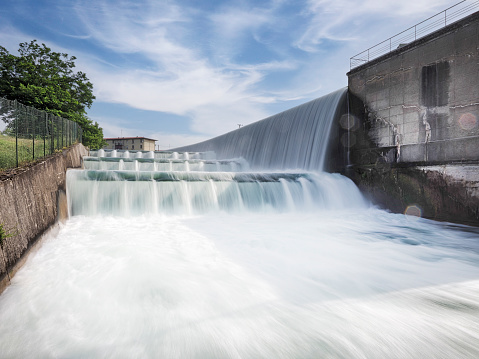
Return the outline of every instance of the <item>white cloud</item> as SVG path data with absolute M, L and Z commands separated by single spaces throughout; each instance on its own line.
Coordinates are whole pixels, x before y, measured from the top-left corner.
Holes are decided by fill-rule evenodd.
M 95 93 L 99 101 L 126 104 L 134 108 L 188 115 L 193 118 L 192 130 L 210 135 L 217 135 L 237 122 L 251 122 L 259 119 L 267 113 L 260 107 L 264 104 L 277 101 L 273 93 L 268 94 L 258 89 L 259 85 L 264 79 L 264 75 L 270 71 L 293 70 L 298 65 L 288 60 L 242 65 L 229 62 L 229 57 L 222 63 L 213 63 L 205 56 L 203 50 L 188 46 L 189 42 L 185 38 L 185 28 L 195 26 L 195 19 L 188 17 L 194 10 L 184 9 L 181 13 L 175 5 L 156 6 L 156 2 L 146 1 L 142 10 L 129 7 L 126 2 L 120 1 L 117 6 L 109 9 L 107 1 L 97 1 L 95 7 L 80 5 L 75 8 L 88 31 L 89 35 L 102 45 L 118 53 L 134 53 L 148 60 L 148 68 L 140 69 L 126 66 L 120 69 L 113 66 L 100 65 L 95 58 L 84 64 L 88 69 L 87 73 L 95 86 Z M 212 16 L 216 31 L 223 37 L 231 37 L 267 22 L 269 18 L 264 14 L 247 13 L 245 9 L 231 20 L 226 18 L 239 9 L 228 8 L 221 14 Z M 100 13 L 102 21 L 97 20 Z
M 354 0 L 309 0 L 307 8 L 303 14 L 310 19 L 306 29 L 302 35 L 294 44 L 303 50 L 310 52 L 318 51 L 318 47 L 323 40 L 346 41 L 352 41 L 368 33 L 370 27 L 378 23 L 383 23 L 386 29 L 391 27 L 391 19 L 405 28 L 414 25 L 414 19 L 418 20 L 444 9 L 452 1 L 442 0 L 401 1 L 389 0 L 368 0 L 359 2 Z M 385 39 L 395 33 L 386 33 L 379 34 Z

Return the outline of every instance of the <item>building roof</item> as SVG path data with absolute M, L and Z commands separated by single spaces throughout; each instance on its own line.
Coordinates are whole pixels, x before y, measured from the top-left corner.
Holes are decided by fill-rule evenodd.
M 138 137 L 125 137 L 109 138 L 104 138 L 104 140 L 121 140 L 138 139 L 144 139 L 153 141 L 157 141 L 157 140 L 149 138 L 144 137 L 140 137 L 136 136 Z

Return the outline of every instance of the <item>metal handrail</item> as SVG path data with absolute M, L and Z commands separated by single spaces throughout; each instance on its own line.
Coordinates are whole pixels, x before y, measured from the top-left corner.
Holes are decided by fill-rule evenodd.
M 479 7 L 479 0 L 472 1 L 470 0 L 464 0 L 440 12 L 405 30 L 379 43 L 350 58 L 350 70 L 388 53 L 412 41 L 414 41 L 446 26 L 459 19 L 476 12 Z M 447 12 L 455 7 L 454 12 Z

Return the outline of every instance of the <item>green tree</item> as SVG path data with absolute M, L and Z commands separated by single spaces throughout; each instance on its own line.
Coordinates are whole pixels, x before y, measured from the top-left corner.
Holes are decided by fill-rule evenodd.
M 21 103 L 76 122 L 83 128 L 83 143 L 92 148 L 100 148 L 104 145 L 102 128 L 97 123 L 93 123 L 86 115 L 86 109 L 90 108 L 95 98 L 93 94 L 93 85 L 82 71 L 74 72 L 76 58 L 65 53 L 54 52 L 44 44 L 39 45 L 35 39 L 29 43 L 25 42 L 19 45 L 19 56 L 12 55 L 4 47 L 0 46 L 0 95 L 12 100 L 16 100 Z

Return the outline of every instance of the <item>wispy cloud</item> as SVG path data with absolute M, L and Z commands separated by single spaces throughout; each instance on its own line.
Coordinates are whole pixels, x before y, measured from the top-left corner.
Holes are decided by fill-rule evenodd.
M 376 29 L 375 25 L 380 24 L 385 28 L 391 28 L 391 24 L 386 24 L 393 19 L 397 24 L 412 25 L 411 20 L 420 18 L 433 12 L 441 10 L 452 2 L 445 0 L 400 1 L 390 0 L 367 0 L 359 2 L 354 0 L 308 0 L 307 5 L 302 14 L 308 19 L 308 25 L 306 29 L 296 42 L 296 46 L 305 51 L 315 52 L 324 40 L 343 41 L 352 41 L 365 34 L 372 28 Z M 389 34 L 385 33 L 382 37 L 392 36 L 394 33 Z
M 164 4 L 160 6 L 154 1 L 143 2 L 141 9 L 130 5 L 130 2 L 120 1 L 114 8 L 109 1 L 95 1 L 94 5 L 90 2 L 81 2 L 75 8 L 89 35 L 102 46 L 120 54 L 129 54 L 134 53 L 147 60 L 145 69 L 131 68 L 125 67 L 119 70 L 96 64 L 89 64 L 89 74 L 96 85 L 96 94 L 99 101 L 124 103 L 137 108 L 192 116 L 193 120 L 192 130 L 212 135 L 231 127 L 232 122 L 257 120 L 266 113 L 259 105 L 268 102 L 274 102 L 274 94 L 265 95 L 257 86 L 263 81 L 264 75 L 270 71 L 292 70 L 295 66 L 292 62 L 275 60 L 265 63 L 241 64 L 231 62 L 233 56 L 226 56 L 221 63 L 214 62 L 204 54 L 204 50 L 190 46 L 193 33 L 188 28 L 194 28 L 198 19 L 193 17 L 199 13 L 192 9 L 183 8 L 180 12 L 177 5 Z M 211 21 L 218 38 L 231 40 L 269 21 L 265 13 L 261 14 L 248 12 L 230 7 L 217 14 L 204 14 L 206 21 Z M 231 19 L 233 12 L 236 16 Z

